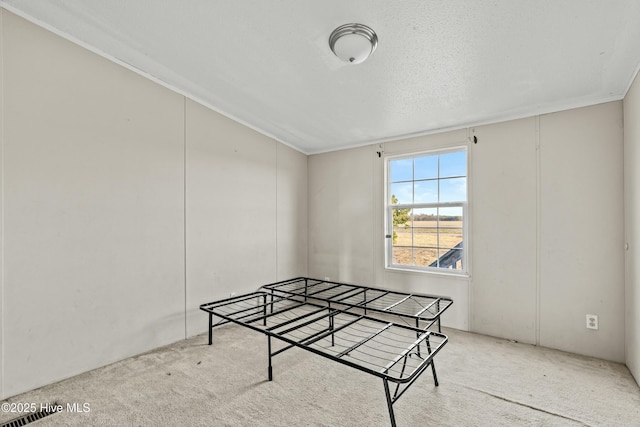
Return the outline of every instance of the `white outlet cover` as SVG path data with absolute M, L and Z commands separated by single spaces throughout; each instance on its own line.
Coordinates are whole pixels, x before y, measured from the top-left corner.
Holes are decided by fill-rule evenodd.
M 598 315 L 588 314 L 586 316 L 586 325 L 587 329 L 591 329 L 598 330 Z

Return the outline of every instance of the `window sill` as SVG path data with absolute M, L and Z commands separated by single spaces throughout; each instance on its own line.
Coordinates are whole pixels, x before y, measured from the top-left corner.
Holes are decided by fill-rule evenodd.
M 456 273 L 447 271 L 441 271 L 427 270 L 404 268 L 396 267 L 392 267 L 386 266 L 385 271 L 397 273 L 412 274 L 416 273 L 419 274 L 432 275 L 440 277 L 445 277 L 453 279 L 459 278 L 462 279 L 469 279 L 471 275 L 467 272 L 460 272 Z

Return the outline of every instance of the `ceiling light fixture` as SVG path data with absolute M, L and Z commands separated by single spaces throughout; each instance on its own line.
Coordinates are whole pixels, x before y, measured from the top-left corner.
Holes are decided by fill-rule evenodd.
M 359 64 L 368 58 L 373 52 L 377 46 L 378 39 L 376 34 L 372 29 L 365 25 L 355 23 L 351 23 L 340 26 L 331 33 L 329 40 L 329 44 L 332 50 L 337 57 L 346 62 L 353 64 Z

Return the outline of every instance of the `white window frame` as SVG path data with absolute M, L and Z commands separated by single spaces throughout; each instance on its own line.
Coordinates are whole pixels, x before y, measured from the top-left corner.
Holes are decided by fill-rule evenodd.
M 468 230 L 469 226 L 469 211 L 468 207 L 469 201 L 469 148 L 465 145 L 422 151 L 418 151 L 396 155 L 385 156 L 384 169 L 384 207 L 385 239 L 384 243 L 385 251 L 385 269 L 427 273 L 446 274 L 469 277 L 469 251 L 470 247 Z M 436 208 L 438 207 L 462 207 L 463 215 L 463 225 L 462 229 L 464 245 L 462 251 L 462 269 L 458 270 L 436 267 L 413 266 L 393 263 L 393 245 L 392 241 L 393 229 L 393 209 L 409 208 L 413 209 L 428 208 Z M 464 202 L 424 203 L 400 204 L 391 204 L 390 161 L 464 151 L 466 158 L 466 193 Z

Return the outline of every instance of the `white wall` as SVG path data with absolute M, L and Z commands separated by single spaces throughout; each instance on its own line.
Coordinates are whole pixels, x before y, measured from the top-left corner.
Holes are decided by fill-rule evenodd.
M 276 280 L 276 202 L 276 142 L 189 100 L 187 106 L 187 250 L 187 278 L 188 336 L 204 331 L 206 320 L 198 308 L 203 302 L 229 297 L 231 292 L 244 293 L 257 288 L 262 281 L 271 282 Z
M 541 192 L 540 345 L 621 362 L 624 361 L 624 283 L 623 148 L 622 102 L 614 102 L 540 116 L 541 157 Z M 585 329 L 586 313 L 599 315 L 599 331 Z
M 276 151 L 277 172 L 276 199 L 277 229 L 276 238 L 276 280 L 285 280 L 289 278 L 307 276 L 308 226 L 308 206 L 307 193 L 308 189 L 307 176 L 307 156 L 282 144 L 277 144 Z
M 2 39 L 0 45 L 2 150 L 1 241 L 0 343 L 0 398 L 8 397 L 181 339 L 206 329 L 206 316 L 197 306 L 220 296 L 253 290 L 265 282 L 307 273 L 307 239 L 306 156 L 242 126 L 140 76 L 0 9 Z
M 192 101 L 187 101 L 186 111 L 187 169 L 186 181 L 187 291 L 187 336 L 206 331 L 207 317 L 197 308 L 201 303 L 229 297 L 232 292 L 238 294 L 256 290 L 260 285 L 306 274 L 306 218 L 307 214 L 306 185 L 306 156 L 231 120 Z
M 640 84 L 640 77 L 636 76 L 635 81 L 628 92 L 624 100 L 624 180 L 625 202 L 625 239 L 629 249 L 626 253 L 625 264 L 626 278 L 625 282 L 626 350 L 625 359 L 628 367 L 638 382 L 640 382 L 640 251 L 637 247 L 640 243 Z
M 387 143 L 383 147 L 385 156 L 463 144 L 469 145 L 470 167 L 470 277 L 404 272 L 384 269 L 383 178 L 384 162 L 376 156 L 379 145 L 309 156 L 309 271 L 312 276 L 359 282 L 371 281 L 370 267 L 375 285 L 418 292 L 451 295 L 455 306 L 442 318 L 445 325 L 510 339 L 547 346 L 617 361 L 624 361 L 624 321 L 621 314 L 624 290 L 622 240 L 622 110 L 620 101 L 575 110 Z M 586 330 L 586 313 L 600 315 L 600 331 Z M 471 136 L 477 136 L 478 144 L 468 143 Z
M 2 10 L 3 82 L 3 245 L 3 396 L 8 396 L 184 338 L 183 157 L 183 102 L 182 97 L 73 45 Z
M 537 217 L 537 118 L 525 119 L 478 127 L 472 130 L 472 135 L 478 137 L 478 142 L 471 145 L 471 156 L 473 164 L 472 187 L 472 203 L 473 209 L 471 242 L 473 266 L 471 289 L 471 329 L 480 333 L 494 335 L 528 343 L 536 343 L 537 294 L 536 290 L 537 254 L 536 247 L 537 229 L 536 225 Z
M 314 261 L 309 272 L 310 276 L 350 282 L 369 283 L 374 282 L 373 267 L 373 243 L 376 237 L 371 231 L 375 212 L 370 207 L 374 202 L 371 178 L 371 160 L 373 153 L 369 146 L 325 154 L 321 156 L 313 157 L 314 161 L 309 164 L 309 225 L 314 224 L 309 229 L 309 255 Z

